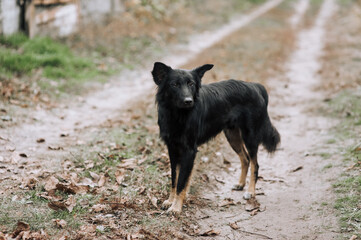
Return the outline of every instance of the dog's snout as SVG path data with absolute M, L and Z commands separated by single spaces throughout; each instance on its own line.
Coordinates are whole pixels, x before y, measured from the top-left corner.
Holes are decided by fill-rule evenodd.
M 184 104 L 189 105 L 191 105 L 193 103 L 193 99 L 190 97 L 186 97 L 184 100 Z

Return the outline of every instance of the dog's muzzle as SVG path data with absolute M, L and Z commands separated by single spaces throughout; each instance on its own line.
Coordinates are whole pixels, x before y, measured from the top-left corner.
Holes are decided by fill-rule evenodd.
M 193 98 L 189 97 L 185 97 L 187 98 L 184 98 L 183 103 L 184 104 L 182 104 L 184 108 L 188 108 L 193 107 L 194 103 Z

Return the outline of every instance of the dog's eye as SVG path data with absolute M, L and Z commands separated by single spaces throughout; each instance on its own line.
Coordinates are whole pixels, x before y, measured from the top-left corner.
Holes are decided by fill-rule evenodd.
M 173 87 L 178 87 L 180 85 L 177 83 L 171 83 L 170 85 Z
M 191 87 L 195 85 L 194 82 L 190 81 L 189 83 L 188 81 L 188 86 L 192 86 Z

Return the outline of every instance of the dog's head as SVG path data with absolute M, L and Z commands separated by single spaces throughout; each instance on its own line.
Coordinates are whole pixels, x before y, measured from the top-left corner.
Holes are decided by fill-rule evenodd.
M 194 103 L 197 99 L 199 89 L 201 86 L 201 80 L 205 72 L 213 68 L 213 64 L 206 64 L 192 70 L 188 70 L 174 69 L 160 62 L 156 62 L 152 71 L 154 81 L 158 86 L 158 92 L 174 105 L 175 107 L 180 108 L 192 108 L 194 105 Z

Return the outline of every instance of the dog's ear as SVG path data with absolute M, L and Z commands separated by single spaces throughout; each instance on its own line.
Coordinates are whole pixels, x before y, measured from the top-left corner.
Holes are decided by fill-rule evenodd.
M 154 65 L 152 72 L 154 82 L 158 85 L 160 85 L 167 77 L 169 73 L 172 69 L 172 68 L 160 62 L 155 62 Z
M 214 65 L 212 64 L 206 64 L 204 65 L 199 67 L 193 70 L 193 72 L 194 72 L 198 75 L 200 79 L 202 78 L 205 72 L 213 68 Z

